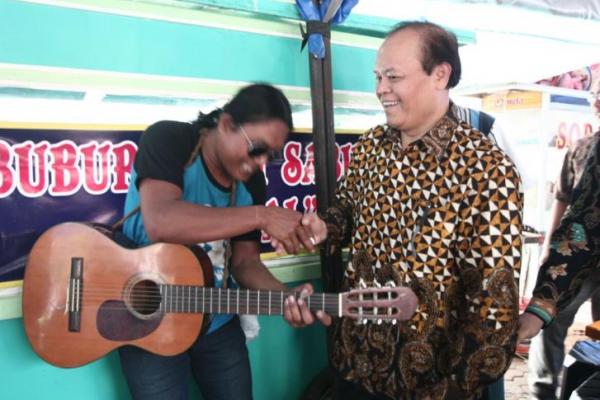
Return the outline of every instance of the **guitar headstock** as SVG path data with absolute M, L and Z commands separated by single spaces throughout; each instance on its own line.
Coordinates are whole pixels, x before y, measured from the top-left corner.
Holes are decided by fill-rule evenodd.
M 341 306 L 343 315 L 356 319 L 361 323 L 374 322 L 380 324 L 385 321 L 394 324 L 398 321 L 403 321 L 411 318 L 416 310 L 418 304 L 418 300 L 412 289 L 405 287 L 397 287 L 393 281 L 388 282 L 384 287 L 375 281 L 373 286 L 367 286 L 362 279 L 358 288 L 342 294 Z

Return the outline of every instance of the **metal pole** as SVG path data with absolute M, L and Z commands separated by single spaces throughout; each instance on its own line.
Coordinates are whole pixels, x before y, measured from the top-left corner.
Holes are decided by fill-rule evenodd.
M 336 186 L 336 148 L 334 124 L 331 54 L 329 21 L 341 3 L 341 1 L 333 0 L 324 21 L 327 25 L 320 28 L 326 31 L 323 37 L 325 52 L 325 57 L 321 60 L 308 52 L 309 58 L 312 107 L 315 172 L 315 180 L 318 212 L 325 212 L 334 202 Z M 328 292 L 340 292 L 343 270 L 342 266 L 341 249 L 330 255 L 329 248 L 321 252 L 321 272 L 323 291 Z M 313 381 L 315 385 L 326 381 L 329 387 L 334 386 L 334 374 L 330 364 L 329 368 L 322 370 Z M 331 363 L 331 357 L 333 334 L 332 329 L 327 329 L 327 346 L 328 358 Z M 312 0 L 319 6 L 320 1 Z
M 333 94 L 331 72 L 330 41 L 328 37 L 324 37 L 326 55 L 324 59 L 320 59 L 309 54 L 310 64 L 311 95 L 312 105 L 314 154 L 315 162 L 315 178 L 318 212 L 324 212 L 332 205 L 335 197 L 336 181 L 336 155 L 333 107 Z M 330 255 L 328 251 L 323 251 L 321 255 L 321 267 L 323 287 L 324 291 L 331 292 L 340 291 L 342 273 L 341 268 L 341 251 Z

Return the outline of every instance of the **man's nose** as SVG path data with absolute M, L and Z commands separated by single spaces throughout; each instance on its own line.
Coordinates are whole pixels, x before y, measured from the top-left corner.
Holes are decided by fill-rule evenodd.
M 389 82 L 384 78 L 382 78 L 376 82 L 376 93 L 379 97 L 381 94 L 388 93 L 390 90 Z

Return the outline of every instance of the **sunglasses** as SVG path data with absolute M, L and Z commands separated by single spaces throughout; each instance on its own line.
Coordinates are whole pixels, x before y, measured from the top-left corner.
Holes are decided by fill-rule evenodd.
M 240 124 L 239 128 L 248 144 L 247 151 L 248 156 L 254 158 L 261 157 L 265 155 L 269 156 L 268 157 L 268 161 L 272 161 L 274 160 L 281 159 L 281 152 L 277 151 L 271 149 L 263 143 L 255 144 L 249 137 L 246 132 L 244 128 Z

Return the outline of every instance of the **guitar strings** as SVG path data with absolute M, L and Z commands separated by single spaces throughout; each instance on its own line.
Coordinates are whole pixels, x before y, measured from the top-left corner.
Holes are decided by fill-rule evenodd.
M 132 308 L 139 313 L 149 315 L 157 311 L 162 311 L 180 313 L 192 313 L 192 305 L 195 313 L 205 312 L 222 313 L 234 313 L 247 314 L 282 314 L 284 301 L 290 296 L 299 297 L 299 292 L 266 291 L 260 291 L 252 289 L 228 289 L 193 286 L 182 286 L 170 285 L 171 293 L 166 294 L 167 301 L 163 302 L 165 296 L 158 292 L 156 288 L 147 288 L 137 289 L 134 297 L 130 302 Z M 335 294 L 329 294 L 317 293 L 304 298 L 311 311 L 323 310 L 331 314 L 338 314 L 339 296 Z M 98 286 L 83 288 L 84 304 L 89 306 L 91 302 L 98 301 L 98 307 L 101 301 L 114 300 L 122 300 L 122 289 L 113 287 L 96 289 Z M 395 307 L 373 305 L 369 307 L 362 307 L 362 311 L 353 313 L 357 316 L 379 318 L 383 319 L 392 318 L 395 313 L 391 312 Z M 390 296 L 377 297 L 373 292 L 365 297 L 363 301 L 378 301 L 393 300 Z M 101 307 L 106 310 L 121 310 L 128 308 L 124 305 L 112 305 Z M 180 290 L 190 292 L 174 295 L 170 294 Z M 204 289 L 202 295 L 195 289 Z M 210 294 L 212 288 L 212 296 L 207 296 L 207 290 Z M 203 305 L 204 309 L 199 309 L 198 305 Z
M 162 297 L 159 287 L 167 287 L 170 294 L 177 291 L 186 292 L 179 295 L 183 297 L 191 295 L 191 291 L 196 292 L 206 292 L 212 290 L 214 294 L 219 292 L 236 296 L 238 291 L 242 295 L 266 297 L 277 295 L 300 297 L 300 292 L 292 291 L 268 290 L 259 289 L 231 288 L 225 288 L 189 285 L 160 284 L 154 287 L 147 287 L 135 288 L 135 294 L 143 294 L 154 295 L 158 297 Z M 125 289 L 124 287 L 117 287 L 113 285 L 85 285 L 78 290 L 84 292 L 84 294 L 105 294 L 117 293 L 121 295 Z M 369 290 L 361 293 L 344 292 L 357 296 L 362 293 L 365 300 L 369 298 L 383 300 L 389 297 L 393 299 L 397 298 L 397 293 L 394 291 L 381 290 L 377 291 L 373 290 Z M 337 298 L 340 294 L 332 293 L 315 293 L 304 298 Z

